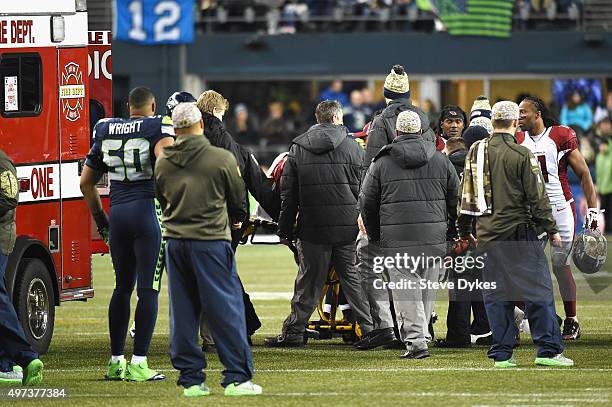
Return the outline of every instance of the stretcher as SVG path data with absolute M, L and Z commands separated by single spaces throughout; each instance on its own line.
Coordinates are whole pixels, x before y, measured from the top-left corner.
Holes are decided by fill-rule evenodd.
M 354 324 L 344 318 L 342 313 L 339 309 L 341 293 L 341 289 L 340 282 L 333 267 L 330 267 L 316 310 L 318 315 L 318 319 L 310 319 L 306 325 L 305 344 L 310 339 L 320 340 L 323 339 L 330 339 L 336 337 L 342 337 L 343 341 L 349 343 L 353 343 L 363 335 L 358 324 Z M 256 235 L 275 235 L 278 227 L 276 222 L 262 218 L 252 217 L 244 230 L 241 244 L 279 244 L 279 242 L 272 242 L 256 239 Z M 299 260 L 297 248 L 292 241 L 288 246 L 293 254 L 296 265 L 299 265 Z M 325 309 L 326 303 L 331 306 Z

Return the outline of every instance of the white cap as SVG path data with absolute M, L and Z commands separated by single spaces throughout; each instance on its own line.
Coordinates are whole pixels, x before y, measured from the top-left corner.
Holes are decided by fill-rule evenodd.
M 399 132 L 404 133 L 412 134 L 421 132 L 421 120 L 419 116 L 415 111 L 407 110 L 400 113 L 397 118 L 396 124 L 396 128 Z
M 172 110 L 172 120 L 174 128 L 187 128 L 197 123 L 202 119 L 202 115 L 199 109 L 195 103 L 180 103 Z

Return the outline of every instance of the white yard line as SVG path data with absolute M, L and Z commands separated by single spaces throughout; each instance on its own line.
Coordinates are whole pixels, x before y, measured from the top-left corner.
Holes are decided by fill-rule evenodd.
M 589 372 L 611 372 L 612 368 L 555 368 L 535 367 L 524 368 L 502 369 L 491 367 L 484 368 L 464 367 L 416 368 L 407 367 L 405 368 L 361 368 L 347 369 L 343 368 L 333 369 L 255 369 L 255 373 L 346 373 L 351 372 L 374 373 L 381 373 L 422 372 L 445 372 L 449 371 L 466 372 L 481 372 L 481 371 L 506 373 L 530 371 L 545 372 L 569 373 L 578 371 Z M 106 369 L 99 368 L 97 369 L 45 369 L 45 372 L 79 372 L 106 371 Z M 174 372 L 177 370 L 171 369 L 155 369 L 160 372 Z M 205 369 L 206 372 L 222 372 L 222 369 Z M 597 392 L 608 391 L 612 396 L 612 390 L 608 389 L 598 389 Z M 558 392 L 552 392 L 552 394 L 558 395 Z M 520 393 L 517 396 L 524 394 Z

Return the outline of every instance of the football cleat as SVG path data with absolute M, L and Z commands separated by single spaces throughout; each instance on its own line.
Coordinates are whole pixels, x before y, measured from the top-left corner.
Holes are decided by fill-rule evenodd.
M 206 384 L 204 383 L 203 383 L 199 385 L 194 385 L 184 389 L 182 394 L 186 397 L 196 397 L 207 396 L 211 394 L 210 390 Z
M 26 386 L 40 384 L 43 379 L 43 375 L 42 371 L 44 366 L 42 361 L 39 359 L 33 359 L 28 365 L 23 373 L 23 377 L 22 384 Z
M 574 361 L 566 357 L 562 354 L 558 354 L 553 357 L 537 357 L 535 360 L 535 364 L 538 365 L 554 367 L 569 367 L 574 365 Z
M 128 364 L 125 375 L 125 380 L 130 381 L 144 382 L 145 381 L 159 381 L 167 379 L 164 375 L 152 369 L 148 368 L 148 364 L 146 359 L 138 364 Z
M 125 379 L 126 367 L 126 360 L 124 359 L 113 363 L 112 358 L 109 360 L 107 372 L 104 376 L 106 380 L 121 380 Z
M 224 393 L 227 396 L 253 396 L 262 394 L 262 387 L 251 382 L 252 381 L 247 381 L 239 384 L 237 383 L 232 383 L 227 386 Z
M 515 359 L 511 358 L 510 359 L 503 361 L 495 361 L 494 366 L 496 368 L 512 368 L 517 367 L 517 363 Z
M 0 384 L 21 384 L 23 380 L 23 370 L 19 365 L 15 365 L 11 371 L 4 372 L 0 372 Z
M 492 333 L 491 331 L 488 332 L 480 335 L 470 334 L 471 344 L 476 345 L 491 345 L 493 344 L 493 340 Z
M 574 340 L 580 338 L 581 332 L 580 326 L 577 320 L 573 318 L 566 318 L 564 322 L 563 327 L 562 336 L 563 340 Z

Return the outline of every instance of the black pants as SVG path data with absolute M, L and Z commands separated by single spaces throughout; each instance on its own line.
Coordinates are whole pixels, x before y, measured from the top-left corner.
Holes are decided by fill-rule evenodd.
M 12 371 L 14 363 L 24 368 L 34 359 L 38 358 L 38 354 L 33 351 L 30 345 L 27 341 L 22 327 L 19 321 L 14 307 L 6 289 L 5 282 L 5 272 L 8 256 L 0 253 L 0 371 Z
M 485 334 L 490 331 L 489 325 L 483 301 L 482 291 L 478 289 L 471 290 L 461 289 L 457 288 L 459 278 L 473 281 L 477 279 L 482 281 L 482 271 L 474 271 L 469 274 L 453 277 L 451 281 L 455 282 L 455 288 L 449 291 L 449 305 L 447 317 L 447 329 L 446 342 L 466 344 L 471 342 L 471 335 L 480 335 Z M 473 312 L 473 322 L 470 323 L 470 317 Z
M 244 307 L 246 330 L 248 336 L 252 336 L 262 325 L 260 319 L 259 319 L 253 304 L 250 299 L 249 295 L 245 290 L 240 278 L 239 279 L 240 284 L 242 291 L 242 296 Z M 247 225 L 247 222 L 243 222 L 243 229 L 236 231 L 232 230 L 232 241 L 231 246 L 235 254 L 236 253 L 239 242 L 242 236 L 243 230 Z

